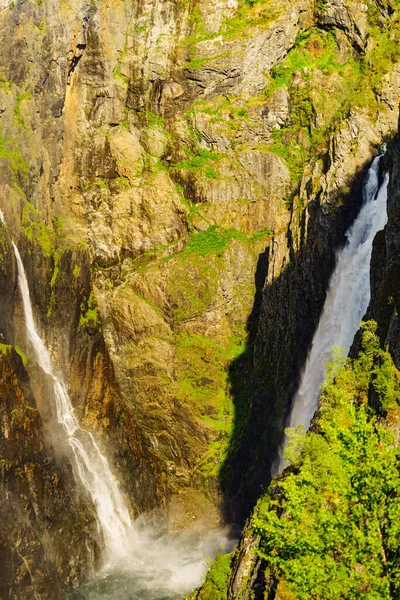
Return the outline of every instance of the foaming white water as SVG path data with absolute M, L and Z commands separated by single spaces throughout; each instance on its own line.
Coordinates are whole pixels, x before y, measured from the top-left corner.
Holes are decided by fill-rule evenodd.
M 134 555 L 126 557 L 114 565 L 102 570 L 97 577 L 68 597 L 74 600 L 134 600 L 180 600 L 203 582 L 208 566 L 218 553 L 225 553 L 231 551 L 235 542 L 229 535 L 229 531 L 200 532 L 191 529 L 177 533 L 163 533 L 154 522 L 149 526 L 141 526 L 140 519 L 134 523 L 138 530 L 138 536 Z
M 363 192 L 363 204 L 357 218 L 346 234 L 346 244 L 337 254 L 335 269 L 331 278 L 325 303 L 306 363 L 299 388 L 294 400 L 289 423 L 290 427 L 303 426 L 307 429 L 318 406 L 321 385 L 324 379 L 326 370 L 325 364 L 329 361 L 333 347 L 337 346 L 347 353 L 369 304 L 370 298 L 370 264 L 373 241 L 377 232 L 383 229 L 387 221 L 387 213 L 386 206 L 389 175 L 385 174 L 383 181 L 379 189 L 378 175 L 381 157 L 376 157 L 367 174 Z M 284 468 L 284 443 L 280 451 L 278 473 Z
M 18 267 L 18 282 L 22 297 L 27 333 L 35 354 L 37 362 L 43 370 L 50 376 L 54 392 L 57 419 L 64 433 L 72 455 L 72 465 L 76 479 L 84 486 L 91 496 L 97 515 L 99 525 L 104 537 L 104 542 L 110 559 L 114 560 L 119 557 L 125 556 L 131 549 L 135 538 L 135 534 L 127 507 L 110 468 L 107 460 L 100 450 L 91 432 L 81 429 L 66 389 L 64 382 L 53 373 L 49 352 L 36 330 L 30 298 L 29 289 L 22 261 L 17 246 L 12 242 Z

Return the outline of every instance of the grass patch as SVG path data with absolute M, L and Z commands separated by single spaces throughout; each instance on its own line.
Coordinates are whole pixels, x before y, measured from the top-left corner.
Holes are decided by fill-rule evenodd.
M 198 149 L 197 154 L 193 153 L 190 149 L 184 148 L 187 158 L 175 164 L 172 168 L 173 171 L 180 170 L 186 170 L 197 174 L 201 174 L 209 179 L 213 179 L 217 178 L 217 173 L 212 167 L 213 161 L 217 161 L 220 159 L 220 155 L 205 149 Z
M 206 230 L 196 234 L 192 237 L 182 252 L 185 254 L 197 254 L 204 257 L 210 254 L 221 254 L 226 250 L 233 239 L 245 240 L 246 236 L 245 234 L 235 229 L 220 229 L 217 225 L 213 225 Z
M 214 440 L 209 445 L 198 466 L 198 470 L 206 479 L 218 476 L 221 467 L 227 455 L 233 428 L 233 404 L 229 393 L 228 376 L 228 369 L 230 362 L 244 351 L 244 340 L 233 337 L 224 344 L 213 340 L 202 335 L 191 333 L 181 333 L 176 336 L 175 346 L 177 353 L 177 379 L 172 390 L 175 396 L 189 405 L 191 410 L 200 420 L 203 427 L 213 431 Z
M 253 28 L 268 27 L 282 13 L 282 8 L 278 7 L 277 3 L 272 3 L 271 0 L 239 0 L 238 8 L 233 16 L 225 20 L 219 32 L 226 39 L 233 40 L 245 35 L 250 35 Z
M 197 600 L 226 600 L 226 591 L 230 569 L 231 554 L 219 554 L 216 558 L 206 575 L 205 581 L 197 595 L 193 596 Z M 193 597 L 190 595 L 189 599 Z

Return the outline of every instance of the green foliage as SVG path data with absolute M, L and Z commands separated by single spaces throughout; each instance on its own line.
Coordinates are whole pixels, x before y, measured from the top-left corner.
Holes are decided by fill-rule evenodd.
M 172 300 L 171 307 L 171 317 L 176 324 L 192 318 L 206 311 L 211 305 L 216 296 L 219 276 L 219 270 L 218 266 L 215 262 L 215 258 L 211 255 L 207 257 L 193 253 L 180 256 L 174 266 L 173 275 L 169 281 L 169 294 Z
M 88 325 L 93 327 L 97 325 L 99 321 L 99 317 L 98 315 L 97 308 L 93 292 L 92 290 L 86 302 L 81 302 L 81 312 L 79 324 L 82 327 Z
M 28 357 L 27 356 L 19 346 L 14 346 L 14 348 L 17 353 L 21 358 L 24 365 L 26 365 L 27 361 L 28 361 Z
M 365 68 L 365 64 L 372 59 L 375 49 L 370 54 L 371 58 L 356 59 L 350 45 L 339 47 L 334 33 L 312 28 L 298 35 L 295 46 L 290 50 L 284 60 L 272 70 L 272 78 L 263 93 L 268 99 L 279 88 L 284 86 L 288 89 L 290 106 L 290 119 L 285 127 L 273 132 L 273 142 L 269 149 L 281 157 L 288 165 L 294 182 L 298 184 L 305 166 L 313 156 L 323 154 L 326 150 L 330 134 L 336 123 L 342 120 L 353 106 L 365 107 L 372 112 L 376 109 L 377 101 L 373 92 L 379 83 L 374 81 L 373 72 L 375 68 L 379 71 L 379 81 L 384 71 L 383 66 L 379 66 L 379 57 L 373 57 L 372 63 L 377 66 Z M 390 53 L 381 36 L 376 48 L 383 48 L 379 55 L 388 63 L 395 62 L 396 55 L 394 42 Z
M 199 148 L 196 155 L 187 148 L 183 148 L 187 156 L 185 160 L 181 161 L 174 165 L 173 170 L 180 170 L 182 169 L 190 171 L 194 173 L 202 173 L 206 178 L 210 179 L 210 178 L 214 179 L 218 176 L 215 171 L 211 166 L 213 161 L 217 161 L 220 157 L 219 155 L 208 150 Z
M 10 352 L 12 348 L 12 346 L 7 344 L 0 343 L 0 352 L 3 356 L 7 356 Z
M 21 225 L 22 230 L 28 240 L 37 242 L 40 246 L 45 256 L 50 257 L 53 253 L 55 236 L 53 231 L 47 227 L 45 223 L 40 218 L 36 209 L 30 202 L 26 201 L 22 212 Z
M 209 254 L 221 254 L 226 250 L 233 239 L 245 239 L 246 235 L 233 228 L 229 229 L 220 229 L 217 225 L 213 225 L 205 230 L 192 236 L 189 241 L 184 250 L 184 253 L 189 254 L 198 254 L 202 256 L 206 256 Z
M 279 16 L 281 9 L 277 3 L 271 3 L 271 0 L 239 0 L 238 8 L 233 16 L 225 20 L 221 27 L 220 32 L 227 40 L 232 40 L 244 35 L 248 35 L 253 27 L 266 27 Z
M 226 587 L 230 569 L 230 564 L 231 554 L 225 554 L 223 555 L 217 555 L 217 556 L 213 564 L 207 573 L 205 581 L 196 597 L 197 600 L 226 600 Z
M 261 536 L 260 554 L 266 562 L 268 572 L 279 582 L 279 586 L 293 599 L 323 598 L 329 600 L 368 598 L 372 600 L 398 598 L 400 593 L 400 493 L 399 450 L 395 443 L 395 432 L 377 417 L 367 400 L 377 395 L 384 410 L 395 410 L 398 418 L 400 398 L 400 376 L 388 352 L 380 349 L 373 321 L 364 325 L 362 350 L 358 358 L 331 364 L 322 394 L 317 429 L 302 436 L 294 434 L 288 451 L 293 463 L 291 470 L 276 482 L 258 504 L 254 520 L 255 531 Z
M 190 406 L 191 413 L 197 416 L 204 426 L 214 431 L 214 441 L 210 443 L 197 468 L 207 478 L 217 476 L 228 450 L 233 423 L 232 404 L 228 391 L 228 372 L 227 368 L 231 360 L 243 352 L 242 339 L 234 338 L 224 344 L 198 334 L 179 333 L 175 338 L 176 358 L 176 370 L 177 380 L 174 384 L 172 391 L 173 395 Z
M 28 173 L 28 167 L 24 158 L 18 146 L 14 140 L 10 138 L 4 138 L 0 133 L 0 159 L 6 160 L 10 168 L 14 173 L 20 171 L 24 173 Z
M 13 346 L 6 344 L 1 343 L 0 346 L 0 354 L 4 356 L 9 356 L 13 348 Z M 26 355 L 19 346 L 14 346 L 14 349 L 21 358 L 24 365 L 26 365 L 28 358 Z
M 305 164 L 310 160 L 310 148 L 311 144 L 307 128 L 298 127 L 294 126 L 273 131 L 273 142 L 269 150 L 284 160 L 288 167 L 294 181 L 299 182 L 302 176 Z
M 165 122 L 164 117 L 153 112 L 149 110 L 146 110 L 139 114 L 141 114 L 144 116 L 147 123 L 147 127 L 150 128 L 158 128 L 164 130 L 165 128 Z
M 58 248 L 54 253 L 53 257 L 54 261 L 54 266 L 52 276 L 50 281 L 50 285 L 51 291 L 49 303 L 48 305 L 47 316 L 48 318 L 54 314 L 55 304 L 55 286 L 60 269 L 60 265 L 62 254 L 62 250 L 61 252 Z

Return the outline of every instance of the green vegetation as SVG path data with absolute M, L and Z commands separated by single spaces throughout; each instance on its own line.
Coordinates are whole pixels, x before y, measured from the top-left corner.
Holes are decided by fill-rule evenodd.
M 16 98 L 16 105 L 14 111 L 14 115 L 16 119 L 20 126 L 27 130 L 26 126 L 24 124 L 21 117 L 21 106 L 22 102 L 26 101 L 31 99 L 31 94 L 30 92 L 26 92 L 21 94 Z
M 350 44 L 346 54 L 339 51 L 334 33 L 313 28 L 298 36 L 295 46 L 286 57 L 272 72 L 272 78 L 263 95 L 268 99 L 278 89 L 285 86 L 288 90 L 290 105 L 290 121 L 286 127 L 273 131 L 273 142 L 269 149 L 286 161 L 294 181 L 299 183 L 305 166 L 315 154 L 319 155 L 325 151 L 330 132 L 338 119 L 342 118 L 353 104 L 363 100 L 361 96 L 365 96 L 364 101 L 370 100 L 368 93 L 361 85 L 362 77 L 361 63 L 354 60 Z M 319 120 L 314 124 L 316 115 Z
M 22 211 L 21 226 L 23 232 L 29 241 L 34 241 L 38 243 L 42 249 L 43 253 L 48 257 L 52 256 L 54 249 L 55 235 L 53 231 L 47 227 L 45 223 L 40 218 L 36 208 L 29 202 L 27 200 Z
M 12 347 L 13 346 L 5 344 L 1 343 L 0 346 L 0 353 L 4 356 L 8 355 L 11 351 Z
M 164 117 L 153 112 L 149 110 L 147 110 L 140 113 L 138 113 L 144 116 L 148 128 L 158 128 L 164 130 L 165 128 L 165 122 Z
M 25 160 L 22 155 L 21 151 L 17 145 L 15 140 L 11 139 L 7 139 L 2 136 L 0 131 L 0 159 L 6 160 L 10 168 L 14 173 L 20 171 L 24 173 L 28 173 L 28 167 Z
M 13 348 L 16 352 L 21 358 L 24 365 L 26 365 L 28 358 L 26 355 L 18 345 L 14 347 L 11 345 L 1 343 L 0 346 L 0 354 L 4 356 L 8 356 L 11 352 Z
M 60 265 L 62 254 L 62 250 L 56 249 L 53 256 L 54 262 L 54 266 L 50 284 L 51 292 L 48 306 L 47 315 L 48 318 L 54 314 L 55 304 L 55 286 L 60 269 Z
M 198 595 L 189 596 L 189 599 L 193 597 L 199 600 L 226 600 L 226 589 L 227 581 L 230 569 L 230 564 L 231 554 L 225 554 L 223 555 L 218 555 L 213 564 L 207 573 L 205 582 L 204 582 Z
M 190 171 L 194 173 L 202 173 L 206 178 L 211 179 L 217 178 L 217 174 L 211 165 L 213 161 L 217 161 L 220 159 L 220 155 L 205 149 L 199 148 L 196 155 L 189 148 L 184 148 L 187 158 L 177 163 L 173 166 L 173 170 L 182 170 L 182 169 Z
M 234 97 L 219 97 L 208 100 L 197 100 L 193 105 L 193 112 L 201 112 L 210 116 L 209 124 L 220 124 L 226 130 L 230 137 L 242 127 L 243 123 L 250 123 L 248 116 L 248 111 L 246 106 L 243 101 Z M 187 117 L 192 119 L 192 111 L 188 111 Z
M 349 43 L 347 50 L 338 46 L 334 32 L 326 32 L 313 27 L 298 36 L 295 46 L 281 63 L 272 70 L 272 78 L 263 95 L 268 98 L 279 88 L 285 86 L 289 93 L 291 122 L 288 126 L 273 133 L 274 139 L 270 149 L 286 161 L 295 181 L 299 181 L 305 165 L 313 155 L 319 155 L 325 151 L 330 131 L 354 108 L 368 110 L 373 116 L 378 106 L 376 94 L 380 90 L 384 76 L 400 58 L 400 24 L 397 16 L 387 31 L 376 26 L 371 29 L 370 34 L 371 38 L 370 49 L 366 55 L 356 58 Z
M 129 83 L 129 79 L 124 75 L 122 73 L 120 69 L 120 65 L 118 63 L 116 67 L 114 70 L 113 74 L 117 77 L 122 80 L 125 85 L 128 85 Z
M 235 358 L 243 352 L 245 347 L 242 338 L 233 338 L 224 344 L 199 334 L 180 333 L 176 336 L 175 343 L 177 362 L 177 380 L 174 384 L 173 391 L 174 396 L 189 404 L 193 414 L 197 414 L 203 425 L 215 431 L 215 440 L 210 443 L 198 467 L 199 471 L 207 478 L 217 476 L 228 450 L 233 424 L 233 409 L 228 387 L 228 372 L 227 368 L 231 360 Z
M 214 224 L 203 231 L 192 234 L 187 245 L 186 245 L 181 254 L 183 256 L 192 254 L 204 257 L 212 254 L 220 256 L 227 250 L 232 240 L 238 240 L 245 244 L 255 242 L 261 238 L 272 235 L 272 230 L 270 229 L 252 234 L 248 234 L 235 228 L 223 229 Z
M 28 361 L 28 357 L 27 356 L 19 346 L 14 346 L 14 348 L 17 353 L 21 358 L 24 365 L 26 365 L 27 361 Z
M 239 38 L 241 36 L 250 34 L 252 27 L 264 28 L 277 18 L 282 10 L 282 4 L 277 3 L 270 0 L 239 0 L 238 8 L 234 15 L 226 20 L 221 27 L 220 33 L 225 39 L 232 40 Z
M 198 254 L 203 257 L 212 254 L 221 254 L 226 250 L 233 239 L 238 239 L 245 240 L 247 235 L 235 229 L 222 229 L 215 225 L 213 225 L 207 229 L 192 236 L 185 248 L 183 252 L 186 254 Z
M 219 267 L 216 262 L 217 258 L 213 255 L 207 256 L 203 256 L 195 254 L 187 254 L 183 257 L 182 252 L 174 268 L 174 272 L 168 284 L 169 287 L 168 292 L 171 298 L 171 317 L 176 324 L 192 318 L 206 311 L 211 304 L 216 295 L 219 277 Z
M 92 326 L 96 326 L 99 322 L 99 318 L 97 310 L 96 302 L 94 296 L 93 291 L 91 291 L 89 297 L 85 303 L 84 300 L 81 304 L 81 312 L 79 324 L 82 328 L 87 325 Z
M 400 400 L 400 372 L 396 369 L 388 352 L 380 349 L 374 321 L 363 324 L 362 350 L 358 358 L 337 360 L 330 365 L 323 390 L 317 428 L 305 434 L 298 430 L 292 433 L 287 455 L 292 463 L 291 469 L 273 484 L 257 506 L 254 519 L 254 530 L 261 538 L 259 553 L 266 565 L 265 577 L 277 581 L 279 597 L 301 600 L 320 597 L 327 600 L 366 598 L 380 600 L 400 597 L 400 499 L 399 448 L 395 442 Z

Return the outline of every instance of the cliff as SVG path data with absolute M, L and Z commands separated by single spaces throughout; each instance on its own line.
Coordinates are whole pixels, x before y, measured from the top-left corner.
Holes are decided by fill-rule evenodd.
M 350 597 L 366 594 L 388 599 L 397 597 L 398 543 L 395 532 L 399 505 L 398 447 L 400 414 L 398 305 L 399 295 L 399 227 L 398 216 L 400 157 L 399 137 L 395 135 L 387 149 L 383 166 L 390 174 L 387 204 L 388 220 L 386 227 L 375 236 L 371 265 L 371 298 L 366 317 L 376 321 L 368 321 L 356 336 L 351 353 L 352 357 L 338 373 L 333 365 L 334 378 L 328 376 L 324 386 L 319 409 L 306 438 L 292 437 L 291 466 L 272 482 L 247 521 L 238 544 L 232 555 L 221 556 L 209 571 L 205 584 L 193 597 L 202 600 L 263 598 L 280 599 L 305 598 L 320 594 L 325 598 Z M 373 545 L 376 560 L 369 553 Z M 349 426 L 355 437 L 350 440 Z M 356 526 L 352 521 L 355 516 L 359 520 Z M 370 522 L 375 529 L 367 531 Z M 380 498 L 374 493 L 379 489 Z
M 399 83 L 398 9 L 392 1 L 362 3 L 351 0 L 264 2 L 151 0 L 147 2 L 2 1 L 0 16 L 0 209 L 4 212 L 1 310 L 0 321 L 5 343 L 28 353 L 10 238 L 20 247 L 40 330 L 65 381 L 82 424 L 94 432 L 108 455 L 131 503 L 132 515 L 160 506 L 178 527 L 202 515 L 205 498 L 229 520 L 243 521 L 266 485 L 292 392 L 318 320 L 337 245 L 359 206 L 361 178 L 378 145 L 392 136 L 396 126 Z M 44 430 L 31 439 L 32 448 L 44 444 L 34 461 L 39 468 L 58 454 L 51 437 L 52 409 L 40 386 L 33 390 Z M 99 540 L 89 534 L 90 553 L 81 556 L 80 580 L 91 567 Z M 74 585 L 62 568 L 56 579 L 48 565 L 42 568 L 55 586 Z M 57 462 L 63 486 L 74 489 L 67 459 Z M 8 439 L 1 428 L 6 449 L 18 435 L 18 425 L 12 423 Z M 6 538 L 6 553 L 18 546 L 17 529 Z M 7 562 L 7 581 L 18 581 L 16 566 Z M 35 365 L 27 361 L 28 376 L 35 381 Z M 219 523 L 218 510 L 209 522 Z M 37 561 L 22 552 L 28 564 Z M 71 504 L 71 515 L 81 509 Z M 19 587 L 33 583 L 27 577 Z

